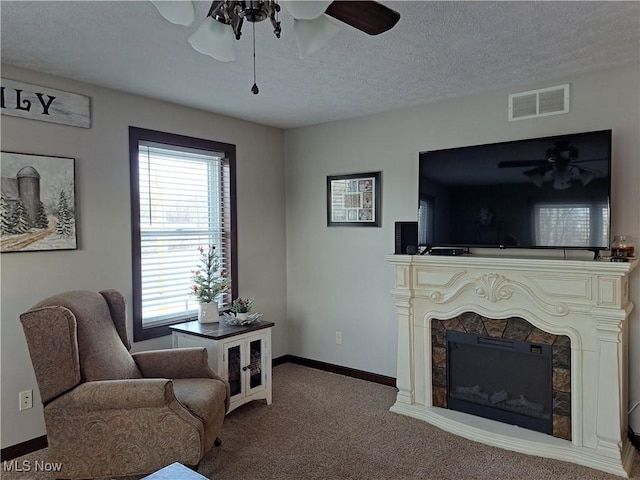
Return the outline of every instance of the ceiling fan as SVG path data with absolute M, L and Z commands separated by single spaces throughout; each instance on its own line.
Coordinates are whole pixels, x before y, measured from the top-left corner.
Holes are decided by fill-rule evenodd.
M 250 1 L 213 1 L 206 18 L 193 35 L 189 36 L 189 42 L 195 50 L 223 62 L 235 61 L 235 40 L 240 40 L 244 20 L 253 24 L 254 68 L 254 84 L 251 91 L 256 95 L 259 91 L 255 81 L 255 23 L 269 19 L 273 27 L 275 36 L 280 39 L 281 27 L 278 17 L 282 4 L 294 19 L 293 29 L 300 58 L 305 57 L 319 50 L 341 30 L 331 17 L 370 35 L 378 35 L 392 29 L 401 17 L 399 13 L 375 1 L 282 1 L 272 0 Z M 191 25 L 195 19 L 195 11 L 191 0 L 168 1 L 164 0 L 152 1 L 161 15 L 170 22 L 182 25 Z
M 553 147 L 546 149 L 545 158 L 537 160 L 528 160 L 502 161 L 498 163 L 498 168 L 511 168 L 534 167 L 521 173 L 530 179 L 536 186 L 541 187 L 544 182 L 546 176 L 550 171 L 550 176 L 552 180 L 552 188 L 560 190 L 570 188 L 573 179 L 579 179 L 583 185 L 587 185 L 599 172 L 598 171 L 578 164 L 597 161 L 602 159 L 582 160 L 578 160 L 579 156 L 579 150 L 565 141 L 556 141 Z

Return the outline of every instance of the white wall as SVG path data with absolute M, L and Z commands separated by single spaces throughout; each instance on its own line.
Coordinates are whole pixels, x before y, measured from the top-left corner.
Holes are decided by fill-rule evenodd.
M 638 65 L 572 78 L 560 79 L 552 84 L 524 85 L 519 89 L 477 95 L 350 120 L 290 130 L 285 133 L 287 208 L 287 307 L 290 354 L 395 377 L 396 373 L 397 332 L 395 307 L 390 295 L 392 270 L 383 257 L 394 250 L 394 222 L 417 220 L 417 172 L 419 151 L 613 128 L 612 233 L 628 233 L 638 238 L 640 230 L 640 144 L 640 80 Z M 326 227 L 326 175 L 382 170 L 382 228 Z M 507 94 L 565 83 L 571 83 L 571 113 L 514 122 L 507 122 Z M 631 401 L 640 400 L 640 310 L 631 317 Z M 640 275 L 636 271 L 630 288 L 633 300 L 640 304 Z M 634 411 L 632 426 L 640 431 L 640 411 Z M 335 344 L 335 331 L 343 331 L 343 345 Z
M 92 124 L 90 130 L 6 116 L 2 116 L 2 150 L 26 153 L 75 158 L 75 170 L 79 249 L 71 251 L 3 253 L 1 257 L 1 443 L 4 448 L 45 434 L 40 398 L 18 315 L 46 296 L 67 290 L 116 288 L 124 292 L 130 304 L 132 295 L 128 133 L 129 125 L 235 144 L 237 148 L 238 238 L 239 294 L 256 298 L 255 309 L 276 323 L 273 334 L 273 352 L 275 357 L 288 353 L 285 320 L 285 287 L 286 281 L 283 134 L 281 130 L 188 108 L 2 65 L 2 77 L 91 96 Z M 18 391 L 34 389 L 34 409 L 18 412 Z M 170 347 L 170 336 L 134 344 L 134 350 Z

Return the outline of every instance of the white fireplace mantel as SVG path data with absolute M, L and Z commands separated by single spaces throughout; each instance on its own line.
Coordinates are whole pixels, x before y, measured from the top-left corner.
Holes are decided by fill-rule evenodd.
M 457 257 L 388 255 L 387 259 L 394 267 L 394 287 L 391 293 L 396 301 L 398 324 L 397 400 L 390 410 L 423 420 L 445 430 L 479 442 L 523 453 L 567 461 L 627 477 L 631 468 L 634 450 L 627 437 L 628 373 L 628 318 L 633 306 L 628 294 L 628 275 L 638 264 L 638 259 L 627 263 L 539 258 L 461 256 Z M 571 341 L 571 441 L 432 405 L 431 318 L 448 319 L 465 312 L 474 312 L 493 319 L 521 317 L 540 329 L 556 335 L 567 335 Z

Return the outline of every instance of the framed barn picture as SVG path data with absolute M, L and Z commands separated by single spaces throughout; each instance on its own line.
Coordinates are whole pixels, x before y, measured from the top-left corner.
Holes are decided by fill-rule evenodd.
M 0 253 L 45 250 L 68 250 L 77 248 L 75 194 L 75 160 L 71 158 L 35 155 L 9 152 L 1 152 L 1 186 L 0 209 L 1 222 L 0 231 Z

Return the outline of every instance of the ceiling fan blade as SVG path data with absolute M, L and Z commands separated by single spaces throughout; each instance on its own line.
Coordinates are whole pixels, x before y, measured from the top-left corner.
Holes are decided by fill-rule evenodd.
M 544 160 L 521 160 L 519 161 L 502 161 L 497 164 L 498 168 L 525 167 L 530 167 L 547 166 L 548 162 Z
M 576 164 L 592 162 L 598 162 L 605 161 L 608 159 L 604 158 L 598 158 L 594 159 L 576 160 L 570 162 L 571 165 Z
M 326 10 L 326 14 L 370 35 L 377 35 L 385 32 L 391 29 L 399 21 L 400 17 L 399 13 L 375 1 L 333 1 Z
M 595 174 L 599 174 L 602 173 L 602 172 L 596 169 L 591 168 L 582 166 L 576 166 L 575 168 L 579 171 L 585 171 L 590 172 Z
M 195 18 L 195 12 L 193 4 L 191 0 L 155 1 L 150 1 L 158 10 L 161 15 L 167 20 L 172 23 L 187 26 L 192 24 Z
M 318 51 L 332 38 L 339 33 L 340 28 L 324 14 L 316 18 L 310 20 L 298 19 L 294 19 L 293 29 L 298 48 L 299 56 L 301 59 Z

